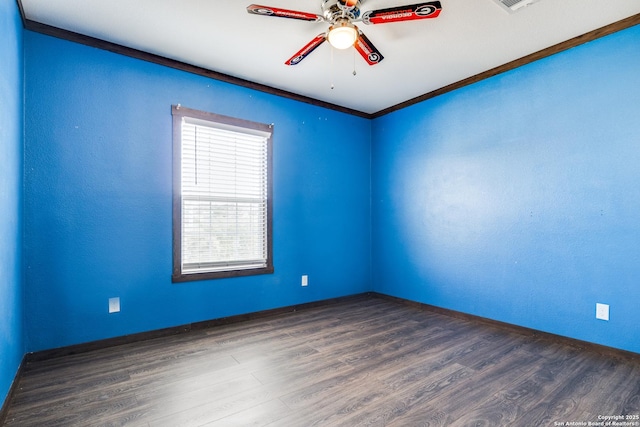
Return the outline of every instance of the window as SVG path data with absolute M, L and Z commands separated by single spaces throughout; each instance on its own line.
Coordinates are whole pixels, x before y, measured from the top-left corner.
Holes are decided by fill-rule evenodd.
M 272 255 L 271 148 L 272 126 L 190 109 L 178 105 L 172 107 L 174 152 L 173 185 L 173 282 L 273 273 Z

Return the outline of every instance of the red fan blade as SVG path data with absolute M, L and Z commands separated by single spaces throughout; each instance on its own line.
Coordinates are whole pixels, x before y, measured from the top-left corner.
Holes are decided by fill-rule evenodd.
M 300 62 L 314 50 L 323 43 L 326 39 L 326 33 L 322 33 L 317 36 L 289 59 L 284 63 L 287 65 L 296 65 Z
M 247 12 L 251 14 L 280 17 L 308 21 L 319 21 L 323 20 L 322 16 L 310 13 L 278 8 L 271 7 L 253 4 L 252 4 L 247 7 Z
M 358 38 L 355 43 L 354 47 L 361 55 L 369 65 L 374 65 L 382 61 L 384 58 L 378 50 L 370 41 L 364 34 L 363 32 L 358 29 Z
M 396 22 L 432 18 L 436 18 L 442 10 L 440 1 L 432 1 L 413 5 L 399 6 L 390 8 L 368 11 L 363 14 L 361 20 L 366 24 L 376 24 Z

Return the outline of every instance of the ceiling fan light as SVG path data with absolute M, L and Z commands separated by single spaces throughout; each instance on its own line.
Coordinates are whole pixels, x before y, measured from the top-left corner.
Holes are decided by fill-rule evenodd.
M 353 25 L 347 22 L 343 22 L 335 25 L 330 28 L 328 36 L 328 40 L 332 46 L 338 49 L 346 49 L 352 46 L 355 42 L 357 38 L 357 31 Z

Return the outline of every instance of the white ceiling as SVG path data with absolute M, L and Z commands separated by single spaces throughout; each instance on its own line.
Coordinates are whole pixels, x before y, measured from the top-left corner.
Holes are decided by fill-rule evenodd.
M 369 67 L 354 50 L 338 51 L 325 42 L 297 66 L 287 66 L 283 63 L 318 34 L 326 30 L 329 24 L 250 15 L 245 8 L 251 3 L 322 14 L 320 0 L 21 0 L 26 19 L 111 42 L 366 113 L 374 113 L 572 38 L 640 13 L 640 0 L 543 0 L 509 14 L 493 0 L 441 0 L 442 12 L 438 18 L 378 25 L 358 25 L 386 58 L 379 64 Z M 418 3 L 414 0 L 363 0 L 361 11 Z

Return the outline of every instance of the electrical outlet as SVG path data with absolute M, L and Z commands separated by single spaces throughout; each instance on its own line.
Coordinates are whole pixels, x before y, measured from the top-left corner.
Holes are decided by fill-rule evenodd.
M 109 298 L 109 313 L 115 313 L 120 311 L 120 299 L 119 297 L 115 297 L 113 298 Z
M 308 286 L 308 275 L 302 275 L 301 282 L 301 286 L 306 287 L 304 286 Z
M 596 319 L 608 321 L 609 319 L 609 306 L 608 304 L 596 303 Z

